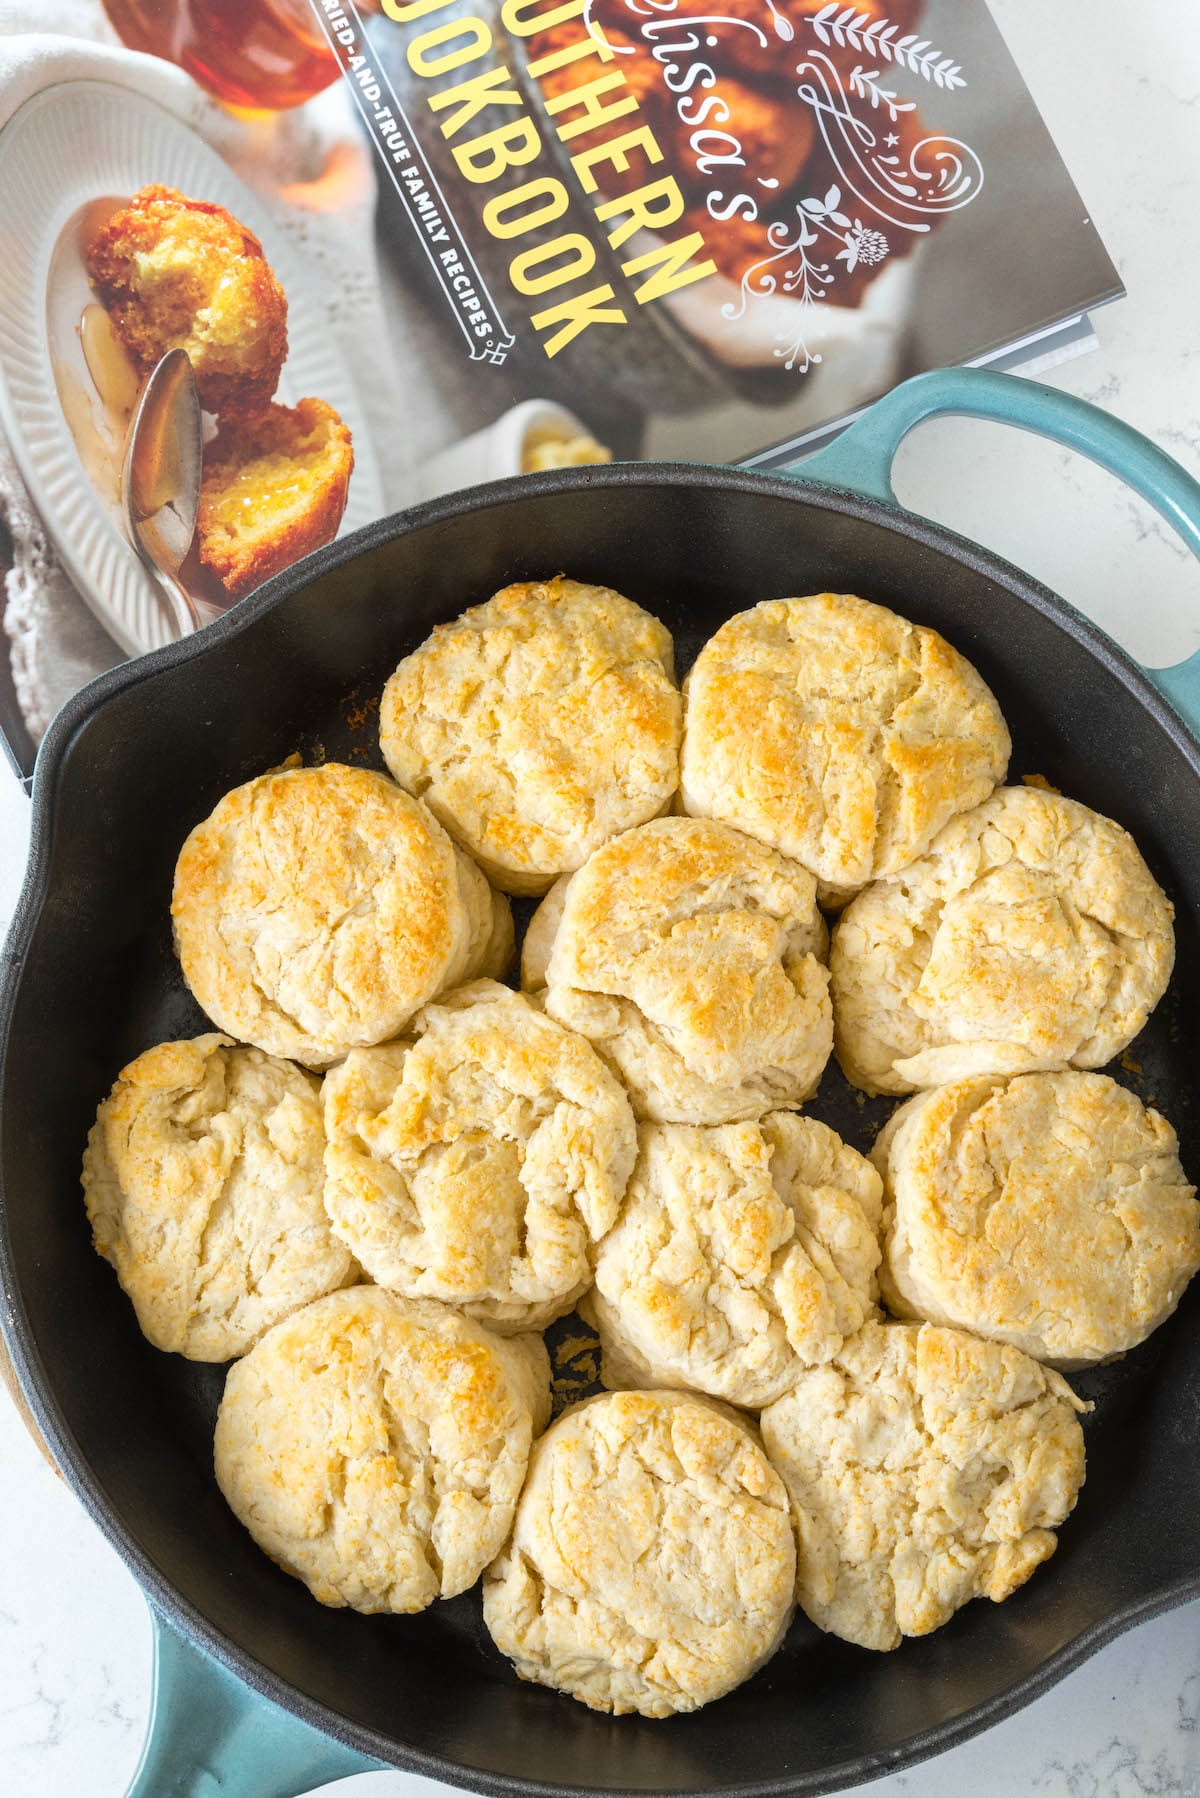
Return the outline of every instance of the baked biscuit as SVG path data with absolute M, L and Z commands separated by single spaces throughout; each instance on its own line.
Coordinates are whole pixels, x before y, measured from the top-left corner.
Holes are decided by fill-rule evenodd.
M 201 1361 L 224 1361 L 245 1353 L 268 1328 L 307 1303 L 358 1278 L 350 1253 L 329 1227 L 322 1200 L 324 1137 L 319 1083 L 309 1074 L 220 1034 L 154 1046 L 127 1066 L 98 1110 L 83 1160 L 83 1190 L 96 1248 L 111 1264 L 135 1308 L 142 1331 L 155 1347 Z
M 1140 1030 L 1167 986 L 1174 959 L 1173 911 L 1126 830 L 1077 802 L 1048 791 L 1019 787 L 999 790 L 974 811 L 949 823 L 920 862 L 862 892 L 845 911 L 833 935 L 831 974 L 838 1058 L 849 1080 L 868 1092 L 905 1093 L 978 1074 L 1008 1074 L 1067 1066 L 1098 1068 L 1122 1050 Z
M 764 602 L 728 620 L 701 651 L 685 683 L 685 723 L 681 781 L 684 811 L 732 823 L 800 862 L 818 877 L 821 903 L 840 904 L 874 878 L 895 872 L 918 857 L 952 816 L 981 802 L 1005 775 L 1011 744 L 998 704 L 976 670 L 938 634 L 853 595 L 824 594 Z
M 817 1626 L 868 1649 L 885 1650 L 942 1626 L 965 1602 L 982 1595 L 998 1602 L 1010 1596 L 1057 1547 L 1054 1531 L 1072 1510 L 1084 1477 L 1084 1440 L 1075 1412 L 1086 1409 L 1063 1379 L 1015 1349 L 929 1325 L 870 1323 L 827 1364 L 803 1374 L 790 1392 L 762 1413 L 760 1422 L 767 1451 L 789 1488 L 799 1540 L 797 1594 L 800 1606 Z
M 146 376 L 169 349 L 184 348 L 192 364 L 202 405 L 215 414 L 234 407 L 249 411 L 263 407 L 274 393 L 287 351 L 287 301 L 257 238 L 221 206 L 187 198 L 172 188 L 155 184 L 142 189 L 108 219 L 86 249 L 87 272 L 119 338 L 142 376 Z
M 426 808 L 380 773 L 331 763 L 320 766 L 279 768 L 230 791 L 186 840 L 177 862 L 172 905 L 177 947 L 185 979 L 199 1003 L 222 1029 L 265 1050 L 320 1069 L 352 1049 L 396 1036 L 420 1006 L 444 989 L 478 972 L 501 972 L 513 949 L 507 902 L 492 893 L 480 871 L 456 848 Z
M 485 937 L 476 941 L 470 960 L 471 976 L 501 982 L 512 969 L 516 958 L 515 930 L 512 909 L 507 897 L 488 886 L 489 911 Z M 486 882 L 468 858 L 459 851 L 459 860 Z
M 919 1095 L 898 1109 L 876 1145 L 874 1157 L 887 1189 L 886 1262 L 881 1278 L 889 1306 L 897 1314 L 962 1327 L 1068 1370 L 1120 1355 L 1140 1342 L 1173 1312 L 1187 1283 L 1200 1267 L 1200 1206 L 1179 1162 L 1176 1135 L 1167 1121 L 1105 1075 L 1073 1071 L 963 1080 Z
M 367 1612 L 413 1612 L 470 1588 L 507 1539 L 527 1467 L 531 1440 L 549 1417 L 549 1367 L 544 1346 L 536 1336 L 504 1340 L 459 1313 L 434 1303 L 402 1300 L 370 1285 L 319 1300 L 277 1326 L 229 1371 L 215 1429 L 215 1472 L 223 1497 L 260 1547 L 325 1605 Z
M 673 816 L 645 824 L 599 849 L 569 881 L 546 969 L 545 1010 L 589 1038 L 627 1084 L 637 1115 L 657 1121 L 718 1123 L 760 1116 L 768 1110 L 801 1102 L 814 1092 L 831 1050 L 832 1024 L 825 966 L 826 929 L 815 904 L 815 881 L 802 867 L 730 826 Z
M 548 965 L 566 901 L 566 897 L 572 875 L 563 875 L 555 882 L 529 919 L 522 942 L 520 966 L 521 986 L 527 992 L 541 994 L 546 985 Z
M 334 538 L 341 522 L 354 463 L 351 434 L 335 410 L 320 399 L 305 398 L 293 408 L 272 404 L 260 413 L 225 420 L 205 450 L 197 522 L 197 545 L 201 562 L 218 576 L 226 590 L 238 598 Z
M 563 1413 L 534 1449 L 510 1544 L 484 1579 L 484 1619 L 498 1647 L 514 1662 L 519 1677 L 566 1692 L 594 1710 L 662 1717 L 696 1708 L 723 1695 L 762 1666 L 780 1644 L 794 1609 L 795 1555 L 786 1491 L 748 1427 L 723 1409 L 691 1394 L 624 1392 L 593 1397 Z
M 417 1014 L 414 1040 L 354 1051 L 325 1078 L 326 1207 L 334 1228 L 379 1284 L 407 1295 L 453 1302 L 503 1332 L 543 1327 L 569 1309 L 591 1280 L 593 1247 L 615 1222 L 637 1148 L 633 1116 L 621 1086 L 584 1039 L 542 1015 L 522 996 L 486 980 L 462 988 Z
M 503 891 L 543 894 L 560 872 L 574 870 L 605 840 L 664 811 L 677 787 L 681 700 L 674 682 L 672 637 L 659 621 L 616 592 L 559 577 L 551 581 L 514 584 L 441 627 L 399 665 L 385 687 L 380 714 L 381 745 L 386 762 L 400 784 L 420 797 Z
M 743 1407 L 759 1408 L 782 1396 L 804 1368 L 827 1361 L 876 1310 L 882 1184 L 874 1168 L 824 1124 L 786 1112 L 771 1112 L 759 1121 L 712 1127 L 646 1124 L 639 1129 L 639 1153 L 620 1218 L 599 1249 L 595 1286 L 582 1308 L 601 1336 L 603 1384 L 694 1388 Z

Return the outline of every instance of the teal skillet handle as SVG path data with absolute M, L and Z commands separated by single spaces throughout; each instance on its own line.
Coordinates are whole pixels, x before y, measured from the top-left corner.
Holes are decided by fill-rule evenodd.
M 937 415 L 964 415 L 1004 423 L 1041 435 L 1080 453 L 1118 477 L 1152 505 L 1200 560 L 1200 484 L 1140 432 L 1082 400 L 1027 380 L 990 371 L 956 368 L 919 374 L 891 391 L 822 451 L 782 472 L 840 489 L 848 489 L 898 508 L 890 473 L 901 442 L 916 425 Z M 1200 734 L 1200 655 L 1200 651 L 1171 668 L 1144 670 L 1196 734 Z
M 154 1629 L 154 1663 L 150 1720 L 142 1757 L 125 1798 L 295 1798 L 326 1783 L 358 1773 L 379 1770 L 383 1764 L 352 1752 L 257 1694 L 183 1639 L 151 1606 Z

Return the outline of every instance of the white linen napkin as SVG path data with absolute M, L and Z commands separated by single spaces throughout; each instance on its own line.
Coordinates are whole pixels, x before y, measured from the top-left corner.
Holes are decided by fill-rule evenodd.
M 353 378 L 369 425 L 388 511 L 406 504 L 406 481 L 422 447 L 413 434 L 396 429 L 400 393 L 411 399 L 410 383 L 401 379 L 390 343 L 375 249 L 376 170 L 340 81 L 306 106 L 263 120 L 242 120 L 228 113 L 182 71 L 156 58 L 136 54 L 121 47 L 97 0 L 43 0 L 39 5 L 0 2 L 0 130 L 27 99 L 59 82 L 90 78 L 116 83 L 154 100 L 198 132 L 256 193 L 307 268 Z M 39 741 L 57 709 L 74 690 L 124 657 L 67 579 L 5 443 L 0 438 L 0 514 L 14 543 L 3 612 L 17 698 L 33 739 Z

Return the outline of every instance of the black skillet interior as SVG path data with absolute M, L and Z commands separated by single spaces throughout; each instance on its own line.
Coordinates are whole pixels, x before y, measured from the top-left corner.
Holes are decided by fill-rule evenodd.
M 170 1615 L 258 1686 L 371 1753 L 489 1790 L 526 1780 L 561 1789 L 698 1791 L 777 1784 L 794 1792 L 825 1790 L 948 1745 L 1032 1695 L 1117 1625 L 1200 1588 L 1200 1292 L 1143 1350 L 1078 1383 L 1098 1404 L 1088 1423 L 1088 1483 L 1054 1560 L 1003 1608 L 976 1602 L 935 1635 L 880 1657 L 820 1635 L 801 1619 L 771 1666 L 727 1700 L 670 1723 L 607 1719 L 513 1678 L 484 1635 L 475 1593 L 403 1620 L 324 1610 L 256 1550 L 222 1503 L 211 1474 L 211 1425 L 224 1374 L 154 1352 L 109 1271 L 92 1252 L 79 1191 L 79 1157 L 95 1105 L 123 1063 L 149 1044 L 205 1027 L 172 958 L 168 905 L 173 863 L 183 836 L 227 788 L 293 753 L 378 764 L 375 703 L 389 670 L 433 625 L 510 580 L 561 571 L 616 586 L 659 614 L 675 632 L 681 673 L 721 619 L 760 598 L 827 588 L 855 591 L 941 629 L 992 683 L 1013 729 L 1015 778 L 1033 771 L 1129 826 L 1177 906 L 1179 961 L 1170 995 L 1115 1073 L 1161 1105 L 1181 1133 L 1185 1164 L 1200 1169 L 1200 1124 L 1192 1090 L 1200 1030 L 1200 787 L 1196 749 L 1136 673 L 1075 615 L 1011 570 L 946 534 L 860 501 L 732 472 L 634 467 L 525 480 L 380 525 L 323 554 L 303 584 L 284 576 L 196 648 L 164 653 L 148 671 L 118 672 L 72 710 L 47 751 L 33 901 L 17 934 L 0 1128 L 11 1330 L 33 1404 L 84 1499 Z M 832 1070 L 814 1109 L 864 1148 L 888 1107 L 854 1096 Z

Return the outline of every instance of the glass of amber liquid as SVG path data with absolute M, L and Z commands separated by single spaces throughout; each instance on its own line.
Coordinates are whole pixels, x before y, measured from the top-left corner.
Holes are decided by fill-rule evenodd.
M 105 10 L 126 46 L 176 63 L 225 104 L 236 110 L 254 113 L 275 112 L 300 105 L 331 84 L 340 72 L 310 0 L 104 0 Z

